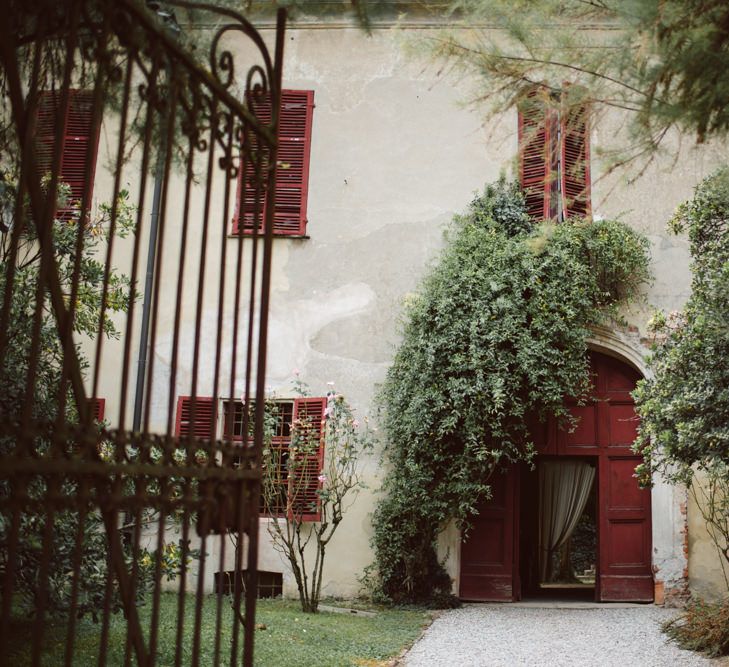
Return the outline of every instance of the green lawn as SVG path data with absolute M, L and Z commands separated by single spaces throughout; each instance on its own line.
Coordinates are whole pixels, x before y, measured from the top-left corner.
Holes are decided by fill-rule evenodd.
M 257 624 L 264 624 L 266 629 L 256 629 L 255 664 L 264 667 L 327 667 L 356 665 L 373 667 L 395 656 L 406 646 L 410 645 L 430 621 L 430 616 L 422 611 L 380 610 L 375 617 L 368 617 L 321 612 L 315 615 L 308 615 L 301 612 L 298 602 L 278 600 L 259 600 L 257 608 Z M 176 595 L 164 593 L 160 615 L 157 666 L 164 667 L 174 665 L 176 616 Z M 100 626 L 84 619 L 79 623 L 73 664 L 85 667 L 97 665 Z M 30 664 L 30 649 L 32 638 L 32 625 L 17 619 L 11 633 L 13 640 L 8 663 L 20 667 Z M 215 630 L 215 596 L 205 600 L 201 637 L 201 665 L 213 665 Z M 45 632 L 43 665 L 55 666 L 63 664 L 65 634 L 63 626 L 48 624 Z M 123 665 L 126 628 L 122 615 L 115 615 L 110 630 L 108 665 Z M 186 604 L 184 664 L 189 664 L 191 653 L 191 637 L 194 624 L 194 598 L 190 597 Z M 231 615 L 225 599 L 221 638 L 222 664 L 227 665 L 229 660 Z M 142 622 L 149 618 L 150 604 L 140 608 Z

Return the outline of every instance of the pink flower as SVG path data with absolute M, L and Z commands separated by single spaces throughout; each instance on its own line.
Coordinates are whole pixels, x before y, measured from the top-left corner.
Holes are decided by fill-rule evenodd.
M 356 418 L 354 421 L 353 419 L 352 425 L 354 428 L 358 428 L 360 424 L 360 423 Z
M 326 475 L 322 473 L 317 478 L 320 483 L 324 483 L 327 481 L 327 477 Z
M 292 373 L 294 376 L 298 376 L 300 375 L 300 371 L 298 368 L 294 368 L 292 371 Z

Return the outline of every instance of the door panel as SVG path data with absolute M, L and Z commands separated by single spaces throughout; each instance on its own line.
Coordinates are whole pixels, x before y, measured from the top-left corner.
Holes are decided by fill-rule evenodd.
M 639 488 L 633 473 L 636 466 L 641 461 L 641 457 L 617 457 L 604 455 L 600 457 L 599 524 L 600 540 L 599 555 L 600 599 L 604 601 L 652 601 L 654 592 L 651 562 L 651 513 L 650 490 Z
M 599 439 L 600 405 L 596 403 L 592 403 L 583 406 L 571 405 L 568 410 L 578 421 L 573 430 L 569 431 L 559 429 L 557 435 L 557 454 L 574 456 L 593 455 L 599 452 Z
M 479 506 L 479 514 L 472 519 L 473 526 L 461 546 L 460 599 L 476 601 L 513 601 L 519 597 L 518 567 L 516 567 L 518 546 L 516 540 L 518 533 L 517 489 L 518 485 L 518 470 L 512 466 L 507 472 L 496 475 L 491 480 L 492 498 Z
M 626 364 L 609 356 L 595 353 L 592 354 L 593 366 L 597 371 L 599 379 L 598 384 L 598 391 L 602 393 L 609 393 L 614 395 L 623 394 L 630 401 L 630 394 L 634 389 L 637 382 L 640 378 L 640 374 L 635 370 Z
M 557 445 L 556 436 L 556 425 L 553 419 L 541 421 L 536 417 L 532 417 L 528 419 L 529 431 L 536 453 L 542 455 L 553 455 L 557 453 L 556 449 Z
M 622 453 L 628 455 L 632 454 L 632 445 L 637 435 L 638 419 L 632 402 L 616 401 L 611 400 L 608 406 L 609 416 L 609 437 L 607 445 L 610 450 L 611 455 Z M 615 450 L 624 450 L 620 452 Z

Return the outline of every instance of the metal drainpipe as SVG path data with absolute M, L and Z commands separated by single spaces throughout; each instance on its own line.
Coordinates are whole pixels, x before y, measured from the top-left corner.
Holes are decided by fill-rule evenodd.
M 157 248 L 157 241 L 162 187 L 164 178 L 166 145 L 165 138 L 164 118 L 160 114 L 160 144 L 155 169 L 153 200 L 150 219 L 150 231 L 142 311 L 142 318 L 137 366 L 132 431 L 140 432 L 145 386 L 147 360 L 150 352 L 149 347 L 149 329 Z M 179 38 L 180 28 L 176 20 L 174 12 L 164 9 L 161 3 L 147 0 L 148 8 L 155 11 L 173 38 Z
M 150 232 L 147 259 L 147 264 L 142 311 L 142 318 L 137 367 L 133 420 L 132 429 L 136 432 L 140 431 L 147 359 L 149 352 L 149 329 L 157 247 L 157 241 L 161 194 L 164 172 L 164 155 L 166 151 L 164 140 L 160 143 L 158 157 L 155 172 L 154 191 L 150 223 Z

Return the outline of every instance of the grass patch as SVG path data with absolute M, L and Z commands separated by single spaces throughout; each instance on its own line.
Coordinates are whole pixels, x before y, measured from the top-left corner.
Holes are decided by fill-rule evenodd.
M 285 600 L 258 600 L 256 624 L 264 624 L 266 629 L 256 630 L 255 664 L 267 667 L 313 667 L 376 666 L 384 663 L 414 641 L 430 620 L 429 614 L 416 610 L 379 609 L 376 618 L 322 612 L 312 615 L 301 612 L 298 602 Z M 176 645 L 177 599 L 176 594 L 162 594 L 156 665 L 165 666 L 174 664 Z M 97 665 L 101 626 L 88 619 L 78 621 L 73 664 L 84 667 Z M 10 664 L 22 667 L 30 664 L 32 637 L 32 622 L 24 619 L 14 619 L 11 631 L 11 643 L 7 656 Z M 202 616 L 200 665 L 213 665 L 216 633 L 216 597 L 210 596 L 205 599 Z M 44 636 L 42 665 L 63 664 L 66 634 L 64 624 L 48 622 Z M 107 665 L 123 665 L 126 634 L 126 622 L 120 613 L 111 618 Z M 232 621 L 232 612 L 224 598 L 220 638 L 221 664 L 229 664 Z M 192 637 L 194 625 L 194 596 L 186 600 L 182 664 L 189 664 L 192 656 Z M 148 626 L 151 613 L 151 603 L 139 608 L 143 628 Z

